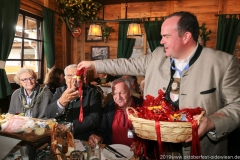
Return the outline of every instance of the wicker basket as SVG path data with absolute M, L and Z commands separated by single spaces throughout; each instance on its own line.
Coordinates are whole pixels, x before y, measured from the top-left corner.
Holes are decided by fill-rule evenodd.
M 168 122 L 160 121 L 161 141 L 164 142 L 169 142 L 176 143 L 183 142 L 191 136 L 192 136 L 192 126 L 190 122 Z M 128 117 L 132 122 L 136 135 L 144 139 L 155 140 L 157 141 L 157 136 L 155 128 L 155 121 L 153 120 L 149 120 L 137 117 L 137 112 L 134 108 L 130 107 L 129 106 L 126 110 Z M 199 121 L 205 112 L 203 111 L 199 116 L 197 120 L 199 125 Z M 129 113 L 128 109 L 132 109 L 134 112 L 133 114 Z

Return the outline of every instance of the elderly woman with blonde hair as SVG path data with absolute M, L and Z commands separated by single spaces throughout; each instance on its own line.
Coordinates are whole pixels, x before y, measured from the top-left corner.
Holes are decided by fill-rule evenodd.
M 14 78 L 15 82 L 20 85 L 20 88 L 14 91 L 11 97 L 10 105 L 9 108 L 8 113 L 14 114 L 19 113 L 24 113 L 24 116 L 36 118 L 44 118 L 45 116 L 45 110 L 47 106 L 50 102 L 53 95 L 52 94 L 50 90 L 46 87 L 42 87 L 36 82 L 37 77 L 36 73 L 31 69 L 25 68 L 20 68 L 18 72 L 16 74 Z

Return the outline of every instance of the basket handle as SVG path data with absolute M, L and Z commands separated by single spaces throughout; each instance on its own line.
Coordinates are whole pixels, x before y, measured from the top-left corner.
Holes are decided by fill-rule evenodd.
M 202 111 L 200 115 L 199 114 L 198 118 L 196 118 L 198 125 L 200 124 L 200 120 L 205 113 L 205 111 Z
M 132 107 L 127 107 L 126 110 L 127 115 L 129 116 L 130 115 L 129 110 L 129 109 L 133 110 L 134 114 L 138 115 L 137 114 L 138 112 Z

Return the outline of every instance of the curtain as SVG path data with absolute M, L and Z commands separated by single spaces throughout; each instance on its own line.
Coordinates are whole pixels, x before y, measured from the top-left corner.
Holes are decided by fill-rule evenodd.
M 162 37 L 160 33 L 161 33 L 161 28 L 163 21 L 164 20 L 160 20 L 159 22 L 158 18 L 155 18 L 155 21 L 150 21 L 150 19 L 149 17 L 146 21 L 144 18 L 144 27 L 146 32 L 147 38 L 151 51 L 152 53 L 155 49 L 156 48 L 161 45 L 160 42 L 160 41 Z
M 44 50 L 44 54 L 46 58 L 47 66 L 47 68 L 52 68 L 54 66 L 55 62 L 55 12 L 52 10 L 45 7 L 43 7 L 43 34 Z
M 12 94 L 12 92 L 11 87 L 6 74 L 5 67 L 5 63 L 10 53 L 12 46 L 15 34 L 19 11 L 20 5 L 20 0 L 0 0 L 0 78 L 1 76 L 0 85 L 0 98 L 4 98 L 7 96 Z
M 240 30 L 240 21 L 237 17 L 237 15 L 229 15 L 229 18 L 227 18 L 227 15 L 220 15 L 218 19 L 218 23 L 217 40 L 216 49 L 219 50 L 226 52 L 230 54 L 233 54 L 237 40 Z
M 133 50 L 133 47 L 135 43 L 135 39 L 129 38 L 127 38 L 127 32 L 129 23 L 124 22 L 120 22 L 119 24 L 118 41 L 118 45 L 117 58 L 130 58 Z

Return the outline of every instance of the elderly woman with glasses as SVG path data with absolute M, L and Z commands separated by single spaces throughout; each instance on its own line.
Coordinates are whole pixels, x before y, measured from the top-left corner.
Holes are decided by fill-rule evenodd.
M 37 77 L 36 73 L 31 69 L 25 68 L 21 68 L 16 74 L 14 78 L 15 82 L 20 85 L 20 88 L 14 91 L 11 97 L 11 100 L 9 109 L 8 113 L 15 114 L 19 113 L 23 113 L 25 115 L 24 116 L 36 118 L 44 118 L 45 116 L 45 110 L 47 106 L 50 102 L 53 95 L 52 94 L 50 90 L 46 87 L 42 87 L 36 82 Z

